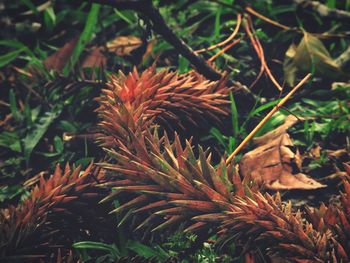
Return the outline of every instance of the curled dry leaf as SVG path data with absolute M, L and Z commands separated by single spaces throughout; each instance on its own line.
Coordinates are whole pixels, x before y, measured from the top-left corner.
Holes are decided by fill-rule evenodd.
M 291 45 L 286 52 L 285 57 L 284 64 L 283 62 L 284 77 L 286 81 L 290 86 L 294 86 L 297 72 L 313 72 L 319 76 L 327 77 L 333 79 L 343 78 L 347 76 L 336 62 L 331 56 L 326 48 L 320 40 L 314 36 L 309 33 L 304 32 L 304 36 L 298 46 L 294 44 Z
M 306 175 L 299 172 L 301 167 L 301 157 L 298 151 L 294 152 L 293 150 L 294 146 L 287 132 L 288 129 L 297 122 L 297 118 L 291 115 L 286 118 L 285 123 L 276 129 L 254 140 L 256 148 L 243 156 L 239 166 L 243 177 L 255 181 L 256 183 L 265 185 L 267 188 L 275 190 L 304 189 L 315 189 L 325 187 L 325 185 L 319 183 Z
M 141 39 L 135 36 L 118 36 L 112 40 L 107 43 L 107 48 L 109 52 L 113 52 L 117 54 L 119 56 L 123 56 L 130 55 L 131 52 L 136 49 L 140 47 L 143 43 Z

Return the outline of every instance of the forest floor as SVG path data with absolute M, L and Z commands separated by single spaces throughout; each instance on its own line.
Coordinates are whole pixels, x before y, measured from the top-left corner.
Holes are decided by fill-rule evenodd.
M 88 222 L 114 227 L 104 235 L 93 233 L 101 231 L 98 227 L 87 230 L 78 219 L 58 235 L 57 239 L 64 242 L 56 245 L 52 237 L 45 239 L 45 235 L 55 232 L 66 218 L 42 232 L 31 235 L 33 229 L 14 228 L 13 233 L 9 234 L 13 222 L 26 202 L 35 196 L 36 186 L 42 190 L 58 164 L 87 169 L 92 162 L 101 164 L 119 162 L 106 157 L 106 146 L 101 148 L 101 108 L 101 95 L 112 77 L 137 71 L 139 76 L 153 66 L 157 73 L 166 70 L 190 77 L 194 70 L 203 75 L 197 90 L 208 85 L 206 81 L 223 81 L 227 91 L 213 90 L 225 94 L 226 105 L 212 104 L 208 94 L 208 107 L 199 111 L 218 113 L 217 120 L 209 114 L 186 124 L 186 115 L 170 116 L 165 129 L 169 134 L 175 129 L 183 143 L 193 135 L 192 143 L 210 150 L 212 167 L 219 168 L 222 162 L 233 163 L 248 194 L 257 191 L 268 195 L 281 197 L 283 206 L 290 202 L 293 215 L 306 214 L 310 211 L 317 211 L 324 222 L 328 212 L 321 207 L 336 207 L 345 214 L 336 230 L 317 230 L 320 235 L 331 235 L 340 244 L 347 244 L 349 249 L 350 229 L 345 220 L 350 224 L 350 204 L 344 208 L 344 184 L 349 176 L 350 120 L 350 1 L 315 1 L 284 0 L 280 1 L 233 1 L 229 0 L 207 1 L 117 1 L 13 1 L 5 0 L 0 6 L 0 84 L 0 189 L 1 227 L 0 259 L 22 262 L 40 258 L 44 262 L 202 262 L 277 262 L 284 252 L 276 256 L 268 253 L 270 248 L 258 243 L 251 248 L 248 240 L 232 242 L 239 234 L 231 234 L 230 238 L 222 239 L 216 227 L 209 225 L 205 233 L 184 233 L 185 222 L 158 232 L 146 233 L 135 231 L 137 219 L 130 219 L 134 210 L 124 211 L 110 219 L 107 213 L 126 203 L 122 196 L 98 208 L 105 211 L 109 220 Z M 349 251 L 341 252 L 338 245 L 327 247 L 334 263 L 350 256 Z M 111 195 L 117 185 L 110 186 L 99 185 L 99 200 Z M 188 95 L 184 112 L 195 112 L 196 97 Z M 36 251 L 43 243 L 50 247 L 49 252 Z M 28 249 L 20 250 L 21 245 L 39 242 Z M 200 149 L 195 154 L 203 165 Z M 74 233 L 68 239 L 65 235 L 65 230 Z M 143 93 L 127 97 L 132 101 Z M 126 102 L 121 92 L 117 97 Z M 170 114 L 183 114 L 175 109 Z M 220 116 L 220 107 L 227 113 Z M 250 133 L 258 126 L 262 126 L 256 132 Z M 202 119 L 208 123 L 197 125 Z M 179 125 L 184 120 L 186 129 Z M 288 255 L 293 263 L 292 251 Z

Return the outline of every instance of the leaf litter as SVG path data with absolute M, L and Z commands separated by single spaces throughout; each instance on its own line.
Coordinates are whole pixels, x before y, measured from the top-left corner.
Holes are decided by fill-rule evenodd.
M 245 154 L 242 158 L 239 165 L 240 171 L 243 177 L 254 181 L 258 184 L 263 185 L 268 189 L 277 190 L 287 190 L 296 189 L 311 190 L 325 187 L 327 186 L 318 182 L 301 172 L 301 156 L 298 150 L 293 151 L 294 145 L 287 131 L 291 127 L 299 120 L 294 116 L 290 114 L 282 125 L 264 135 L 254 139 L 255 149 Z
M 304 35 L 300 42 L 298 46 L 291 44 L 286 52 L 285 57 L 284 64 L 283 62 L 284 77 L 288 85 L 294 86 L 296 78 L 297 72 L 310 72 L 314 73 L 319 76 L 323 76 L 325 75 L 333 79 L 343 78 L 347 75 L 336 62 L 332 57 L 322 42 L 317 38 L 311 34 L 304 31 Z

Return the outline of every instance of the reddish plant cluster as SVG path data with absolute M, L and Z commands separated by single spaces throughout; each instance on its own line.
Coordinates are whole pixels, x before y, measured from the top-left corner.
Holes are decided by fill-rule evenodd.
M 195 73 L 180 75 L 175 72 L 163 71 L 156 73 L 153 67 L 140 74 L 135 70 L 127 76 L 122 74 L 118 77 L 114 76 L 99 100 L 100 129 L 99 140 L 110 157 L 109 161 L 99 164 L 106 170 L 106 174 L 99 172 L 92 176 L 91 166 L 79 177 L 79 168 L 73 171 L 67 166 L 64 172 L 58 167 L 53 176 L 46 180 L 42 179 L 38 187 L 33 190 L 30 198 L 18 207 L 9 209 L 1 216 L 1 256 L 21 255 L 26 256 L 43 256 L 39 254 L 30 254 L 33 246 L 40 252 L 58 242 L 52 238 L 59 236 L 56 231 L 64 232 L 64 224 L 60 225 L 66 218 L 79 217 L 79 223 L 92 224 L 92 220 L 106 220 L 95 215 L 95 210 L 83 209 L 92 205 L 97 207 L 126 193 L 129 198 L 112 212 L 119 213 L 132 210 L 131 215 L 137 215 L 142 212 L 148 216 L 136 229 L 152 225 L 154 231 L 181 223 L 187 223 L 186 231 L 193 231 L 210 227 L 214 228 L 225 242 L 233 242 L 241 248 L 247 262 L 254 262 L 257 250 L 273 259 L 281 259 L 290 262 L 347 262 L 350 257 L 350 168 L 346 166 L 349 175 L 344 177 L 344 191 L 338 205 L 322 206 L 318 209 L 307 208 L 307 212 L 295 211 L 290 203 L 282 202 L 279 194 L 272 196 L 242 181 L 233 163 L 227 163 L 223 159 L 216 167 L 211 160 L 211 154 L 200 147 L 194 148 L 189 140 L 182 141 L 177 133 L 171 136 L 158 125 L 186 128 L 187 123 L 198 126 L 207 121 L 220 121 L 220 116 L 228 115 L 227 98 L 230 89 L 225 86 L 225 80 L 210 82 Z M 109 190 L 98 206 L 97 201 L 102 199 L 101 193 L 96 186 Z M 86 225 L 78 229 L 90 229 Z M 89 212 L 81 215 L 80 211 Z
M 139 76 L 134 72 L 127 77 L 123 76 L 117 81 L 113 81 L 109 91 L 105 91 L 105 95 L 101 97 L 101 107 L 99 111 L 102 120 L 100 126 L 104 132 L 101 138 L 108 153 L 116 163 L 106 163 L 102 166 L 110 171 L 111 181 L 109 185 L 114 191 L 105 200 L 115 198 L 123 192 L 139 193 L 134 198 L 114 211 L 118 213 L 125 209 L 134 209 L 138 212 L 150 211 L 150 216 L 138 228 L 151 223 L 156 217 L 162 217 L 164 221 L 152 230 L 156 230 L 181 222 L 188 222 L 187 231 L 194 231 L 209 224 L 217 227 L 220 234 L 244 247 L 244 251 L 251 256 L 255 249 L 262 249 L 272 258 L 282 258 L 291 262 L 344 262 L 348 260 L 346 240 L 350 240 L 346 233 L 349 212 L 346 193 L 342 195 L 342 206 L 336 209 L 340 224 L 321 232 L 305 214 L 299 211 L 294 211 L 290 203 L 286 204 L 281 201 L 278 194 L 273 197 L 268 194 L 263 194 L 241 183 L 232 163 L 226 164 L 223 159 L 216 168 L 211 162 L 210 154 L 198 147 L 198 159 L 190 141 L 186 141 L 184 148 L 179 137 L 176 133 L 172 143 L 166 133 L 161 137 L 154 121 L 161 119 L 165 124 L 183 116 L 174 117 L 171 113 L 179 106 L 172 108 L 173 103 L 158 102 L 157 98 L 166 98 L 171 101 L 175 96 L 154 96 L 146 95 L 153 85 L 149 85 L 143 78 L 149 76 L 147 72 Z M 186 118 L 192 120 L 200 113 L 206 112 L 205 106 L 211 105 L 220 96 L 212 91 L 216 95 L 208 96 L 203 92 L 194 97 L 188 97 L 187 100 L 198 100 L 209 97 L 213 102 L 204 104 L 192 103 L 190 108 L 186 108 Z M 135 90 L 139 87 L 140 92 L 133 92 L 131 97 L 125 96 L 128 84 Z M 154 76 L 161 76 L 167 86 L 169 77 L 164 76 L 175 73 L 162 72 Z M 206 108 L 216 114 L 212 120 L 216 121 L 218 114 L 225 113 L 212 107 Z M 197 87 L 193 85 L 185 88 L 190 95 Z M 123 95 L 119 103 L 110 103 L 119 99 L 119 92 Z M 150 98 L 152 103 L 142 104 Z M 322 220 L 322 214 L 318 213 L 318 219 Z M 174 90 L 182 91 L 181 85 Z M 157 111 L 153 107 L 148 105 L 157 105 Z M 344 183 L 347 190 L 347 183 L 348 177 Z M 156 112 L 153 116 L 147 112 Z M 209 119 L 213 115 L 206 115 Z M 159 93 L 164 89 L 159 88 Z
M 39 259 L 48 257 L 53 253 L 57 253 L 57 249 L 61 247 L 65 248 L 67 242 L 79 236 L 83 236 L 85 232 L 96 233 L 102 229 L 95 229 L 103 222 L 107 220 L 100 216 L 106 214 L 106 207 L 98 206 L 98 201 L 103 197 L 101 189 L 97 187 L 98 182 L 103 182 L 104 173 L 95 168 L 91 164 L 85 171 L 81 172 L 79 167 L 72 170 L 68 163 L 63 171 L 58 164 L 54 172 L 46 181 L 42 176 L 39 183 L 31 192 L 29 198 L 17 207 L 10 207 L 0 212 L 0 255 L 2 260 L 20 262 L 27 261 L 38 262 Z

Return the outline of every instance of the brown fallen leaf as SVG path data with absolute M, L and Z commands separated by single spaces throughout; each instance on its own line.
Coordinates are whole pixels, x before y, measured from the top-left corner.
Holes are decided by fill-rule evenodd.
M 155 38 L 151 40 L 147 43 L 147 45 L 146 50 L 142 57 L 142 61 L 148 60 L 147 59 L 152 53 L 154 47 L 157 41 Z
M 46 69 L 51 70 L 62 71 L 65 65 L 68 63 L 71 56 L 73 52 L 79 38 L 79 36 L 76 36 L 68 42 L 61 48 L 43 61 L 43 63 Z
M 345 149 L 331 150 L 326 150 L 326 153 L 328 157 L 334 158 L 338 159 L 342 157 L 350 157 L 350 153 L 347 149 L 343 148 Z
M 242 176 L 251 180 L 270 189 L 277 190 L 304 189 L 317 189 L 327 186 L 322 184 L 321 184 L 306 175 L 299 172 L 301 168 L 301 157 L 298 151 L 293 151 L 294 145 L 287 132 L 290 127 L 297 122 L 297 118 L 291 115 L 286 118 L 285 123 L 274 130 L 254 140 L 256 147 L 255 149 L 245 154 L 240 161 L 239 168 Z
M 92 68 L 96 67 L 105 68 L 107 62 L 107 58 L 103 53 L 103 47 L 94 46 L 91 50 L 85 57 L 81 65 L 82 68 Z
M 138 48 L 143 44 L 142 40 L 138 37 L 134 36 L 117 36 L 117 37 L 107 43 L 107 48 L 109 52 L 113 52 L 117 54 L 119 56 L 123 56 L 130 55 L 132 51 Z
M 311 158 L 318 160 L 320 159 L 321 155 L 321 147 L 317 144 L 311 149 L 309 155 L 310 153 Z
M 317 38 L 311 34 L 303 31 L 304 36 L 297 47 L 294 43 L 291 45 L 286 52 L 285 57 L 284 64 L 283 62 L 284 77 L 288 85 L 293 86 L 295 81 L 297 72 L 307 72 L 314 71 L 315 75 L 331 78 L 331 79 L 348 78 L 348 74 L 345 73 L 331 56 L 330 54 L 322 42 Z

